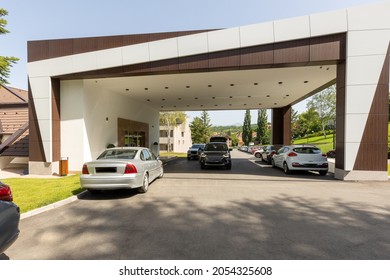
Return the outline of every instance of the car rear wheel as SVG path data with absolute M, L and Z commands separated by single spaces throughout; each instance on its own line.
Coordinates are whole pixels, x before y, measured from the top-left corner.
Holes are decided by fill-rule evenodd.
M 232 166 L 232 164 L 230 163 L 225 166 L 227 170 L 231 170 Z
M 321 176 L 325 176 L 326 175 L 328 171 L 326 170 L 320 170 L 319 173 Z
M 149 185 L 149 178 L 148 174 L 145 174 L 143 178 L 143 185 L 140 187 L 138 189 L 140 193 L 146 193 L 148 191 Z
M 261 154 L 259 153 L 255 153 L 255 157 L 258 158 L 262 157 L 261 156 Z
M 271 163 L 273 168 L 277 168 L 276 167 L 274 160 L 272 158 Z
M 285 161 L 283 164 L 283 169 L 285 174 L 289 174 L 290 173 L 290 169 L 289 169 L 287 164 Z

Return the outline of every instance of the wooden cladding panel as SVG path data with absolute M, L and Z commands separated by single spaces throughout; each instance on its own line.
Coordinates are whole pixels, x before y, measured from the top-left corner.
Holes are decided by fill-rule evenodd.
M 309 38 L 304 40 L 301 40 L 285 42 L 277 44 L 275 44 L 274 53 L 274 64 L 297 63 L 305 63 L 310 61 L 310 42 Z

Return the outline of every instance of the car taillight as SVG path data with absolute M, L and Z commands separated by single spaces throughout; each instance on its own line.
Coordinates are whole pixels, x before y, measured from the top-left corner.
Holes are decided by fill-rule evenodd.
M 0 187 L 0 200 L 13 201 L 13 199 L 11 189 L 8 185 L 3 185 L 1 186 Z
M 327 157 L 327 155 L 323 153 L 322 155 L 323 157 Z
M 291 152 L 287 155 L 290 157 L 294 157 L 298 156 L 295 152 Z
M 86 164 L 84 164 L 82 170 L 82 174 L 88 175 L 89 173 L 88 168 Z
M 125 170 L 124 174 L 130 174 L 137 173 L 137 171 L 136 167 L 132 164 L 126 164 Z

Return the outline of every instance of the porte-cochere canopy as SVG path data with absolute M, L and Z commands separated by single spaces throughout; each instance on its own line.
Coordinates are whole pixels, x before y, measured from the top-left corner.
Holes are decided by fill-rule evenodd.
M 159 138 L 158 111 L 223 110 L 273 108 L 273 125 L 272 142 L 280 144 L 290 143 L 291 105 L 332 84 L 337 83 L 337 109 L 336 178 L 347 180 L 387 180 L 387 136 L 389 77 L 390 2 L 383 3 L 227 29 L 189 31 L 71 39 L 59 39 L 28 42 L 28 70 L 30 89 L 30 173 L 49 174 L 56 172 L 61 156 L 69 157 L 70 170 L 79 171 L 83 162 L 95 158 L 108 143 L 118 143 L 118 118 L 143 124 L 147 138 L 145 145 L 151 147 Z

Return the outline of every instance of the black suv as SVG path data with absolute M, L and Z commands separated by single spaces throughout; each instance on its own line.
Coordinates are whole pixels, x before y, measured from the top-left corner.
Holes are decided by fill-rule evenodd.
M 201 169 L 203 169 L 208 166 L 221 166 L 226 168 L 227 169 L 231 169 L 232 165 L 231 161 L 231 157 L 230 153 L 231 149 L 229 149 L 227 144 L 224 142 L 211 142 L 206 144 L 203 151 L 200 156 L 200 163 Z

